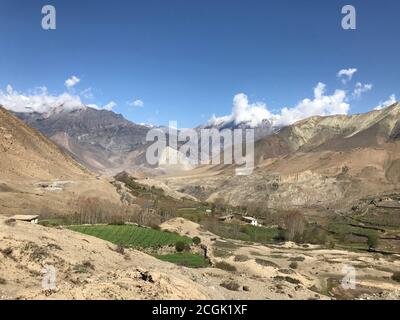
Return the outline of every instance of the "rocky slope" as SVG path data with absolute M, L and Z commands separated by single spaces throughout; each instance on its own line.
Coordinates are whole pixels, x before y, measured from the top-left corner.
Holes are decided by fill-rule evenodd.
M 0 216 L 0 299 L 216 299 L 223 298 L 223 294 L 217 290 L 196 282 L 195 279 L 201 278 L 200 274 L 156 259 L 143 253 L 133 250 L 128 250 L 123 254 L 117 252 L 114 245 L 99 239 L 70 231 L 44 227 L 22 222 L 10 222 Z M 55 288 L 52 290 L 42 286 L 47 265 L 55 269 Z
M 70 211 L 69 201 L 81 195 L 103 197 L 113 202 L 119 202 L 119 197 L 114 188 L 107 180 L 97 177 L 75 161 L 59 147 L 35 129 L 31 128 L 11 113 L 0 107 L 0 202 L 1 214 L 58 214 Z
M 352 299 L 361 296 L 365 299 L 384 297 L 400 299 L 400 285 L 389 278 L 400 266 L 399 257 L 373 256 L 369 253 L 358 253 L 339 250 L 328 250 L 313 246 L 302 247 L 291 243 L 267 246 L 223 239 L 209 232 L 202 230 L 197 224 L 181 219 L 174 219 L 161 225 L 162 229 L 174 231 L 189 236 L 199 236 L 208 247 L 211 260 L 215 263 L 222 262 L 234 267 L 231 271 L 213 268 L 190 269 L 161 261 L 143 253 L 130 249 L 125 249 L 122 253 L 112 244 L 97 238 L 58 228 L 49 228 L 22 222 L 14 222 L 0 217 L 0 299 L 244 299 Z M 342 290 L 341 281 L 345 275 L 343 268 L 350 265 L 355 267 L 356 273 L 356 290 Z M 43 287 L 43 280 L 50 275 L 51 270 L 55 271 L 54 288 Z M 295 269 L 293 265 L 293 261 L 297 261 Z
M 53 109 L 49 114 L 29 113 L 19 113 L 16 115 L 29 125 L 37 129 L 47 136 L 72 155 L 77 160 L 90 169 L 102 172 L 110 171 L 113 173 L 119 172 L 133 167 L 142 163 L 141 155 L 145 147 L 146 143 L 145 138 L 149 129 L 148 127 L 135 124 L 127 120 L 121 116 L 111 111 L 103 110 L 97 110 L 89 107 L 85 107 L 72 111 L 67 111 L 60 109 Z
M 210 201 L 221 198 L 233 205 L 241 205 L 247 201 L 262 203 L 266 207 L 282 208 L 319 205 L 340 207 L 365 196 L 394 191 L 400 189 L 400 142 L 399 138 L 400 122 L 400 103 L 381 110 L 358 115 L 346 116 L 312 117 L 289 126 L 270 136 L 257 142 L 255 148 L 256 168 L 251 176 L 235 176 L 232 166 L 201 167 L 184 174 L 159 178 L 172 187 Z M 195 190 L 202 189 L 202 195 L 196 194 Z
M 63 152 L 62 150 L 37 131 L 29 127 L 23 122 L 0 106 L 0 150 L 1 154 L 0 171 L 1 178 L 6 179 L 20 180 L 40 178 L 41 179 L 60 179 L 83 178 L 90 176 L 89 172 Z

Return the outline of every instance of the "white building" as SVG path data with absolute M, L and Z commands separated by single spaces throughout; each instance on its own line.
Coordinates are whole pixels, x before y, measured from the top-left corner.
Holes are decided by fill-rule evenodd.
M 242 215 L 242 220 L 254 226 L 262 226 L 258 221 L 257 219 L 253 217 L 243 216 Z
M 37 224 L 39 216 L 37 215 L 15 215 L 9 218 L 19 221 L 22 221 L 29 222 L 33 224 Z

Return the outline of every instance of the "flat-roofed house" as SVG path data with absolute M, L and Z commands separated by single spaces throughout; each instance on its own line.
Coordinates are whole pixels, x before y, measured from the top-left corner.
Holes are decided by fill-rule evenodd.
M 39 216 L 37 215 L 15 215 L 9 218 L 19 221 L 22 221 L 29 222 L 37 225 Z
M 234 217 L 233 215 L 224 215 L 226 216 L 222 216 L 218 218 L 220 221 L 229 222 L 231 222 Z
M 261 226 L 261 225 L 256 218 L 247 216 L 242 216 L 242 220 L 254 226 Z

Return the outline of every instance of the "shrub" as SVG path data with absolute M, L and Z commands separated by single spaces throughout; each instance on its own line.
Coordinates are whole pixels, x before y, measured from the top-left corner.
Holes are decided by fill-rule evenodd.
M 266 260 L 258 258 L 255 259 L 255 260 L 257 264 L 261 265 L 265 267 L 269 267 L 278 268 L 279 266 L 275 263 L 271 261 Z
M 395 282 L 400 282 L 400 272 L 394 272 L 392 276 L 392 280 L 397 281 Z
M 125 222 L 123 220 L 119 220 L 119 218 L 113 218 L 113 221 L 108 224 L 109 225 L 114 225 L 116 226 L 121 225 L 125 225 Z
M 10 218 L 4 221 L 4 223 L 5 225 L 10 226 L 14 226 L 16 224 L 16 220 L 12 218 Z
M 201 239 L 199 237 L 195 236 L 196 237 L 192 237 L 194 238 L 192 239 L 194 244 L 197 245 L 199 245 L 201 243 Z
M 81 264 L 78 264 L 73 267 L 75 268 L 73 268 L 76 273 L 87 273 L 91 270 L 95 270 L 95 268 L 93 264 L 89 261 L 85 261 Z
M 274 237 L 274 240 L 279 242 L 280 241 L 286 241 L 287 237 L 286 232 L 283 228 L 279 228 L 278 230 L 278 234 Z
M 250 260 L 250 258 L 248 256 L 244 255 L 237 255 L 236 257 L 235 255 L 234 261 L 240 262 L 244 262 Z
M 220 286 L 225 288 L 231 291 L 238 291 L 240 287 L 240 286 L 237 282 L 233 281 L 226 281 L 222 283 L 221 282 Z
M 120 244 L 118 244 L 115 249 L 116 252 L 123 255 L 125 252 L 125 251 L 124 247 Z
M 49 252 L 48 249 L 52 247 L 44 247 L 40 246 L 35 243 L 31 242 L 27 242 L 23 247 L 21 252 L 25 252 L 29 253 L 29 259 L 32 261 L 38 262 L 44 259 L 49 256 Z
M 287 276 L 276 276 L 273 278 L 280 281 L 284 281 L 294 284 L 300 284 L 302 283 L 298 280 L 294 278 Z
M 5 279 L 0 277 L 0 284 L 3 285 L 7 283 L 7 281 Z
M 295 257 L 292 257 L 288 259 L 289 261 L 300 262 L 304 261 L 305 259 L 305 257 L 299 256 Z
M 226 262 L 217 262 L 215 265 L 216 268 L 231 272 L 232 272 L 236 271 L 236 267 Z
M 379 239 L 377 233 L 371 233 L 369 234 L 368 235 L 367 244 L 369 249 L 372 250 L 377 248 L 379 241 Z
M 4 256 L 9 257 L 12 255 L 13 251 L 14 250 L 10 247 L 8 247 L 0 251 L 2 252 Z
M 185 250 L 186 246 L 184 242 L 182 241 L 178 241 L 177 243 L 176 241 L 175 248 L 177 252 L 181 252 Z
M 297 269 L 298 265 L 298 263 L 296 262 L 291 262 L 289 266 L 291 269 Z

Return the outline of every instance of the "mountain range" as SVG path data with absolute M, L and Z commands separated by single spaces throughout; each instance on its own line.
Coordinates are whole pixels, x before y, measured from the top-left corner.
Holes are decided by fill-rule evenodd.
M 105 178 L 97 176 L 78 162 L 71 158 L 69 154 L 44 135 L 35 129 L 30 127 L 10 112 L 0 106 L 0 206 L 2 214 L 25 214 L 39 213 L 45 217 L 51 215 L 60 215 L 71 212 L 71 201 L 75 200 L 82 195 L 102 198 L 115 203 L 119 203 L 120 197 L 113 186 Z
M 234 165 L 201 166 L 187 173 L 175 176 L 159 177 L 163 182 L 182 192 L 188 193 L 205 201 L 214 201 L 218 199 L 236 206 L 246 203 L 256 203 L 265 207 L 288 208 L 310 206 L 339 207 L 349 205 L 363 197 L 395 191 L 400 188 L 400 104 L 397 103 L 384 109 L 356 115 L 346 116 L 342 115 L 321 117 L 312 117 L 283 128 L 265 138 L 258 140 L 255 145 L 255 159 L 256 167 L 250 176 L 235 176 Z
M 330 204 L 368 195 L 398 189 L 400 181 L 400 105 L 397 103 L 386 108 L 356 115 L 340 115 L 308 118 L 282 128 L 277 128 L 266 121 L 256 130 L 255 159 L 256 167 L 253 174 L 247 177 L 236 177 L 233 172 L 234 165 L 188 167 L 180 174 L 166 178 L 169 185 L 207 201 L 213 201 L 219 197 L 236 206 L 246 201 L 263 202 L 271 206 L 294 206 L 308 204 Z M 146 137 L 149 127 L 135 124 L 112 112 L 85 107 L 74 111 L 53 110 L 50 114 L 26 113 L 17 115 L 29 125 L 39 130 L 73 156 L 79 162 L 90 169 L 103 173 L 110 174 L 145 166 Z M 247 128 L 246 124 L 224 123 L 216 126 L 205 125 L 197 128 L 214 128 L 218 130 L 238 128 Z M 205 188 L 201 196 L 191 191 L 195 184 Z
M 107 110 L 98 110 L 88 107 L 84 107 L 71 111 L 67 111 L 60 108 L 53 109 L 50 113 L 17 113 L 17 116 L 29 125 L 37 129 L 56 143 L 69 153 L 78 161 L 90 169 L 96 171 L 104 173 L 116 173 L 131 168 L 142 163 L 141 156 L 146 146 L 146 137 L 149 127 L 132 123 L 124 118 L 123 116 Z

